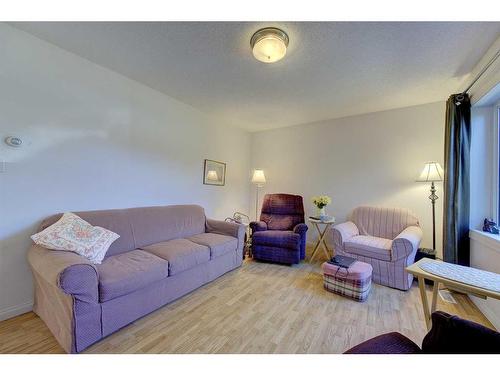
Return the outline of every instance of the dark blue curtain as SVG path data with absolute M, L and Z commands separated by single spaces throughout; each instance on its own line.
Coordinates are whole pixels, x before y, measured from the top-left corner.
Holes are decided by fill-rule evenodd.
M 445 147 L 444 161 L 445 165 L 444 193 L 443 253 L 444 261 L 467 266 L 470 266 L 469 221 L 470 187 L 469 172 L 470 168 L 471 112 L 470 100 L 467 94 L 456 94 L 449 97 L 446 106 Z

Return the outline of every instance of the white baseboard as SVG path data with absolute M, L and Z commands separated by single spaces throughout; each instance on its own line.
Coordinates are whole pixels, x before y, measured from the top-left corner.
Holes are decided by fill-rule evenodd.
M 494 310 L 490 305 L 491 305 L 492 300 L 488 299 L 489 300 L 484 300 L 480 298 L 474 296 L 470 296 L 471 299 L 476 306 L 483 314 L 492 324 L 496 329 L 498 331 L 500 331 L 500 317 Z
M 34 304 L 30 301 L 22 304 L 6 308 L 0 310 L 0 321 L 2 321 L 13 317 L 27 312 L 32 311 L 33 305 Z

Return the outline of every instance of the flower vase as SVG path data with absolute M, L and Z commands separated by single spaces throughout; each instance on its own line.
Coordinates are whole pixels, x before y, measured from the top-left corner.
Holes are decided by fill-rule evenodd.
M 325 207 L 321 207 L 323 208 L 318 208 L 318 216 L 320 219 L 321 220 L 325 220 L 327 216 L 325 211 Z

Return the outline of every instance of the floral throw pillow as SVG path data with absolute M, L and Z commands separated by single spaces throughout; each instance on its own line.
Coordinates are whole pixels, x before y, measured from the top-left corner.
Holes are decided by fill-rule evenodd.
M 93 228 L 97 228 L 102 231 L 102 235 L 93 246 L 89 249 L 88 253 L 89 255 L 88 259 L 93 263 L 97 264 L 101 264 L 101 263 L 104 258 L 106 253 L 113 242 L 121 236 L 107 229 L 97 226 Z
M 57 222 L 38 233 L 31 236 L 32 240 L 37 244 L 53 250 L 70 251 L 74 252 L 88 259 L 93 263 L 100 264 L 109 248 L 114 241 L 119 238 L 119 235 L 102 227 L 93 226 L 73 213 L 65 213 Z

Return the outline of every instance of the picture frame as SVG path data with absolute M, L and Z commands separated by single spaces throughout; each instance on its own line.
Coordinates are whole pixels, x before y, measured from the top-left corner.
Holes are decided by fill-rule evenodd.
M 226 169 L 226 163 L 208 159 L 204 159 L 204 165 L 203 184 L 208 185 L 223 186 L 225 185 Z

